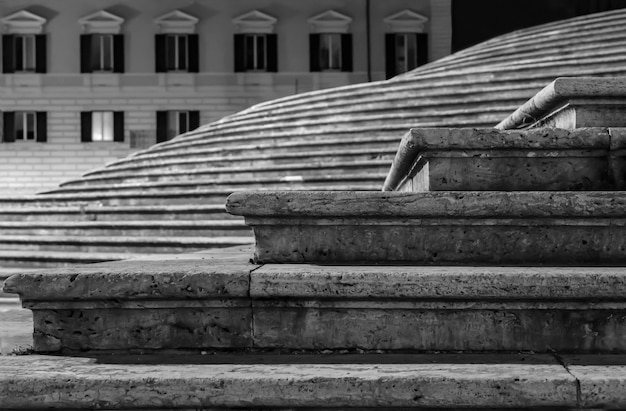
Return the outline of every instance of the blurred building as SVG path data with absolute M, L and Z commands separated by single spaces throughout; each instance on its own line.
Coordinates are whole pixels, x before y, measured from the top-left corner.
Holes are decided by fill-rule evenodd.
M 0 4 L 0 20 L 2 28 L 2 74 L 0 78 L 2 133 L 0 149 L 0 196 L 29 194 L 55 187 L 59 183 L 137 150 L 166 140 L 259 102 L 306 91 L 388 78 L 449 54 L 451 45 L 451 0 L 121 0 L 2 0 Z

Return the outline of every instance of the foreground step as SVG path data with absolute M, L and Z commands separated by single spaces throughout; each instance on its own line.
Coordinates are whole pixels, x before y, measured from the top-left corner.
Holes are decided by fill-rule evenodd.
M 34 351 L 62 353 L 157 352 L 247 349 L 323 350 L 360 349 L 371 350 L 464 351 L 468 352 L 503 351 L 626 353 L 626 272 L 620 267 L 430 267 L 404 266 L 327 266 L 278 264 L 258 265 L 249 262 L 250 249 L 231 248 L 183 255 L 147 258 L 18 274 L 9 278 L 4 285 L 5 292 L 20 294 L 24 307 L 34 311 Z
M 560 360 L 568 363 L 568 369 L 552 356 L 542 355 L 252 355 L 194 356 L 69 358 L 33 355 L 0 357 L 0 409 L 98 409 L 109 410 L 132 409 L 218 409 L 227 408 L 264 409 L 322 409 L 371 408 L 394 409 L 420 408 L 457 409 L 525 409 L 534 408 L 561 409 L 609 407 L 618 408 L 625 407 L 626 370 L 623 357 L 594 357 L 584 360 L 566 356 Z
M 269 191 L 233 193 L 227 200 L 227 212 L 244 216 L 254 232 L 256 241 L 255 261 L 259 263 L 286 262 L 344 263 L 473 264 L 540 264 L 569 265 L 626 264 L 626 191 L 608 192 L 421 192 L 409 193 L 387 192 L 340 192 Z

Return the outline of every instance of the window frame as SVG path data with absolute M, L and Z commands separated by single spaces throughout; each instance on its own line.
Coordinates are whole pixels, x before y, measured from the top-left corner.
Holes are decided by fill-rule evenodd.
M 320 38 L 319 59 L 318 63 L 320 71 L 329 72 L 337 72 L 342 71 L 342 65 L 343 57 L 341 33 L 320 33 Z M 333 43 L 338 49 L 338 60 L 335 68 L 333 67 Z M 323 45 L 325 39 L 327 39 L 327 57 L 328 67 L 324 67 L 324 54 L 325 50 Z
M 36 36 L 33 34 L 15 34 L 13 38 L 13 62 L 14 72 L 19 73 L 35 73 L 37 68 L 37 51 Z M 18 56 L 18 44 L 21 43 L 21 49 L 22 53 L 21 60 Z M 32 67 L 28 67 L 28 54 L 30 54 Z M 31 48 L 29 51 L 27 45 L 30 44 Z
M 244 33 L 244 48 L 243 52 L 244 58 L 244 67 L 246 72 L 267 72 L 268 54 L 267 45 L 268 43 L 266 34 L 260 33 Z M 252 54 L 253 64 L 250 64 L 248 52 L 248 39 L 252 39 L 253 47 Z M 263 47 L 261 59 L 259 59 L 259 43 L 262 39 Z M 259 60 L 262 60 L 262 67 L 259 66 Z
M 113 72 L 115 62 L 114 53 L 114 44 L 113 35 L 108 33 L 94 33 L 91 38 L 90 59 L 90 66 L 91 72 L 100 73 L 109 73 Z M 108 39 L 109 53 L 109 59 L 108 64 L 109 68 L 104 68 L 106 56 L 105 47 L 105 38 Z M 94 60 L 98 61 L 97 65 L 94 65 Z M 95 60 L 93 56 L 97 57 Z
M 416 33 L 403 32 L 405 33 L 394 33 L 395 39 L 396 50 L 395 55 L 395 62 L 396 72 L 398 74 L 407 72 L 417 67 L 418 65 L 418 44 Z M 414 48 L 412 57 L 414 65 L 409 64 L 409 38 L 412 39 Z M 399 50 L 398 46 L 398 42 L 399 38 L 403 38 L 404 43 L 402 49 L 404 55 L 400 55 L 397 51 Z M 400 57 L 404 57 L 403 67 L 401 71 L 398 71 Z
M 165 64 L 165 68 L 167 72 L 187 72 L 189 69 L 189 54 L 190 50 L 189 43 L 189 38 L 188 34 L 172 33 L 167 33 L 165 39 L 166 39 L 165 46 L 166 51 L 165 52 L 166 59 Z M 184 63 L 184 67 L 179 67 L 180 59 L 181 61 L 179 39 L 184 39 L 185 47 Z M 169 39 L 174 38 L 174 67 L 171 66 L 170 55 L 170 44 Z
M 91 142 L 114 142 L 114 124 L 113 111 L 92 111 L 91 114 Z M 101 132 L 100 133 L 100 137 L 96 139 L 97 131 Z M 107 128 L 107 122 L 109 123 Z M 100 130 L 96 130 L 97 127 Z

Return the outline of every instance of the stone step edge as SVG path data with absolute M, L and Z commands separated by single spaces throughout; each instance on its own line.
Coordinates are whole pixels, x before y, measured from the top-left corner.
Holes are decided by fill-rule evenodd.
M 600 299 L 610 304 L 623 301 L 626 288 L 626 277 L 622 267 L 494 267 L 373 265 L 369 266 L 329 266 L 305 264 L 252 264 L 252 244 L 232 247 L 172 255 L 139 256 L 125 261 L 52 269 L 17 272 L 7 280 L 4 286 L 5 292 L 20 294 L 25 301 L 81 301 L 88 304 L 92 300 L 151 300 L 248 299 L 275 299 L 365 301 L 412 301 L 440 299 L 443 303 L 455 301 L 537 301 L 560 302 L 566 304 Z M 91 289 L 88 296 L 83 292 L 86 288 Z
M 176 364 L 135 364 L 107 363 L 105 359 L 32 355 L 0 357 L 0 404 L 9 409 L 87 408 L 110 409 L 156 409 L 226 407 L 262 408 L 267 407 L 313 407 L 328 409 L 351 407 L 378 407 L 495 408 L 566 407 L 577 408 L 626 407 L 626 374 L 622 365 L 624 358 L 599 356 L 595 362 L 609 364 L 588 366 L 576 358 L 564 357 L 567 367 L 555 359 L 531 355 L 512 361 L 492 355 L 480 363 L 475 356 L 466 363 L 462 357 L 448 363 L 434 356 L 421 358 L 418 362 L 393 364 L 381 362 L 337 364 L 317 363 L 313 359 L 307 364 L 290 363 L 289 357 L 269 364 L 221 363 L 219 358 L 212 358 L 210 364 L 186 363 L 181 360 Z

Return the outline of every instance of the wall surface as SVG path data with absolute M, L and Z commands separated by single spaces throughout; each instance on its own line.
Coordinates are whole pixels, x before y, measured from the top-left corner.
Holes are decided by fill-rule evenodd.
M 366 0 L 131 0 L 0 0 L 0 18 L 22 10 L 30 11 L 48 20 L 43 29 L 47 37 L 47 72 L 43 74 L 3 74 L 0 78 L 0 111 L 48 111 L 48 139 L 46 143 L 20 142 L 0 144 L 0 196 L 24 195 L 51 189 L 63 181 L 79 177 L 83 173 L 156 142 L 156 110 L 200 110 L 200 124 L 210 122 L 259 102 L 301 92 L 385 78 L 384 37 L 387 28 L 382 19 L 407 8 L 428 17 L 429 47 L 430 60 L 449 55 L 451 34 L 450 19 L 450 0 L 370 0 L 371 70 L 368 74 Z M 122 32 L 125 36 L 125 72 L 121 74 L 80 74 L 79 36 L 83 31 L 78 19 L 104 9 L 123 18 Z M 237 32 L 232 19 L 255 9 L 278 18 L 274 31 L 278 36 L 278 73 L 234 73 L 233 35 Z M 155 73 L 154 36 L 158 31 L 154 19 L 177 9 L 199 18 L 196 30 L 199 36 L 199 73 Z M 330 9 L 352 17 L 353 51 L 353 72 L 309 72 L 309 18 Z M 115 110 L 125 112 L 125 142 L 80 143 L 80 111 Z

